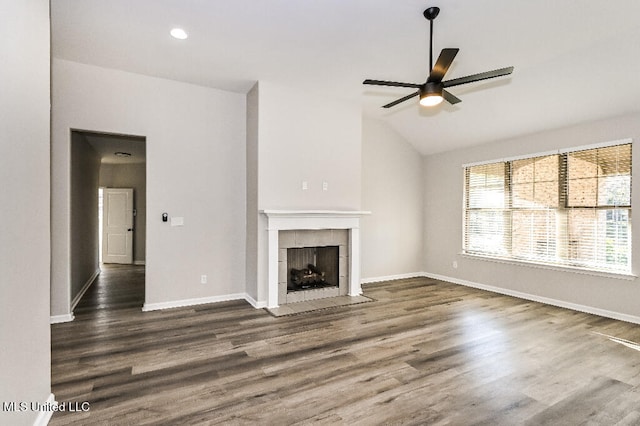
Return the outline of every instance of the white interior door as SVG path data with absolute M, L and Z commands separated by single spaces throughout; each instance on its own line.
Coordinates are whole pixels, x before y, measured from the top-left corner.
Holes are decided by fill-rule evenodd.
M 133 188 L 105 188 L 103 191 L 103 218 L 102 263 L 112 263 L 129 264 L 133 263 Z

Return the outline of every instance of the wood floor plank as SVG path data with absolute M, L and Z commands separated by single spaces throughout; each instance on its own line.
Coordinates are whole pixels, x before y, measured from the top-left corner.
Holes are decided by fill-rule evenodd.
M 611 424 L 628 425 L 640 422 L 640 352 L 618 342 L 640 340 L 640 326 L 425 278 L 415 278 L 364 285 L 365 295 L 375 301 L 277 318 L 240 300 L 151 312 L 141 312 L 144 290 L 144 266 L 107 266 L 80 302 L 74 322 L 52 325 L 52 389 L 59 402 L 90 402 L 89 412 L 57 412 L 50 425 L 123 424 L 152 425 L 283 424 L 417 424 Z

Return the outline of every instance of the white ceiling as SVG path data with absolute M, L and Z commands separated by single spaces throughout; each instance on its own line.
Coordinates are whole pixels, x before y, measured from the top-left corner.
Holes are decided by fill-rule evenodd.
M 361 103 L 365 115 L 385 120 L 425 155 L 640 110 L 640 2 L 636 0 L 597 1 L 593 0 L 452 0 L 437 2 L 402 0 L 51 0 L 52 52 L 54 57 L 244 93 L 260 79 Z M 509 77 L 450 88 L 463 102 L 454 106 L 446 104 L 430 109 L 420 108 L 415 98 L 387 111 L 379 106 L 410 93 L 411 89 L 362 86 L 364 78 L 422 83 L 428 72 L 428 23 L 421 14 L 429 6 L 439 6 L 442 10 L 434 25 L 434 61 L 442 47 L 456 47 L 461 49 L 444 80 L 513 65 L 516 71 Z M 176 25 L 190 33 L 187 41 L 174 40 L 168 33 Z
M 97 152 L 101 159 L 101 163 L 110 164 L 121 164 L 142 163 L 146 163 L 146 145 L 144 137 L 129 136 L 79 131 L 85 139 L 93 148 Z M 115 154 L 118 152 L 131 154 L 128 156 L 119 156 Z

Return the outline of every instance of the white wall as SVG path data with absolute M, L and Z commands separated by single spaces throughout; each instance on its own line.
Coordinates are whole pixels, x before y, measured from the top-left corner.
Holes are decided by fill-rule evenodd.
M 100 156 L 79 132 L 73 132 L 71 136 L 71 207 L 70 211 L 71 235 L 70 241 L 71 265 L 71 289 L 70 294 L 72 301 L 80 296 L 82 290 L 92 281 L 99 269 L 99 261 L 98 250 L 99 246 L 98 229 L 98 187 L 100 163 Z
M 3 64 L 0 68 L 0 175 L 2 201 L 0 205 L 0 293 L 0 402 L 21 401 L 44 403 L 50 394 L 49 258 L 50 254 L 49 195 L 50 176 L 49 137 L 49 2 L 45 0 L 3 1 L 0 16 L 0 48 Z M 0 411 L 0 425 L 32 425 L 39 413 L 29 411 L 17 412 Z
M 256 83 L 247 95 L 246 150 L 247 189 L 246 190 L 246 212 L 247 216 L 246 221 L 246 285 L 247 293 L 256 301 L 258 297 L 258 248 L 259 238 L 258 231 L 260 218 L 258 212 L 258 193 L 259 189 L 258 178 L 258 168 L 259 106 L 259 83 Z
M 362 158 L 362 209 L 373 213 L 369 216 L 364 216 L 361 221 L 362 261 L 362 277 L 366 280 L 420 273 L 423 266 L 423 199 L 424 187 L 422 177 L 422 157 L 408 142 L 386 124 L 377 120 L 363 119 Z
M 267 263 L 266 218 L 258 211 L 269 209 L 298 210 L 361 210 L 361 110 L 357 104 L 327 97 L 323 94 L 310 91 L 302 91 L 261 80 L 248 94 L 248 154 L 249 191 L 247 224 L 251 241 L 247 242 L 248 281 L 250 285 L 248 293 L 260 305 L 266 302 L 268 284 L 267 273 Z M 307 181 L 308 189 L 302 190 L 302 181 Z M 329 190 L 322 190 L 325 182 Z
M 359 210 L 361 205 L 361 110 L 359 105 L 328 98 L 321 94 L 279 86 L 269 82 L 260 81 L 259 87 L 258 174 L 259 190 L 258 197 L 259 209 L 292 209 Z M 308 181 L 308 190 L 302 190 L 302 180 Z M 328 182 L 328 191 L 322 191 L 322 182 Z
M 147 228 L 145 305 L 244 293 L 245 219 L 245 99 L 243 95 L 172 81 L 54 59 L 52 65 L 53 90 L 52 123 L 52 223 L 56 231 L 53 237 L 52 315 L 68 314 L 69 216 L 69 132 L 74 129 L 147 137 Z M 160 221 L 163 211 L 174 217 L 184 217 L 184 227 L 174 227 Z M 208 274 L 208 284 L 200 284 L 201 274 Z
M 134 192 L 134 208 L 136 212 L 134 219 L 133 254 L 134 263 L 145 263 L 146 237 L 146 163 L 126 163 L 124 164 L 101 164 L 99 184 L 101 187 L 122 188 L 133 188 Z
M 565 128 L 493 143 L 468 149 L 429 156 L 424 159 L 425 193 L 425 270 L 429 273 L 503 289 L 509 292 L 518 292 L 591 308 L 608 312 L 640 318 L 640 287 L 637 280 L 629 281 L 599 276 L 494 262 L 461 256 L 462 242 L 463 174 L 462 164 L 528 154 L 628 138 L 640 141 L 640 114 L 621 117 Z M 632 271 L 636 274 L 640 273 L 640 227 L 634 225 L 632 237 L 634 242 Z M 632 206 L 640 205 L 640 191 L 632 191 Z M 640 148 L 633 146 L 633 162 L 640 165 Z M 452 261 L 457 261 L 459 267 L 454 270 Z

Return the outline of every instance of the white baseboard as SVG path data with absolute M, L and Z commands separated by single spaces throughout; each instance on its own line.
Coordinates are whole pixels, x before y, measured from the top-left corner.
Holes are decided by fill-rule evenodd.
M 146 265 L 146 261 L 144 260 L 137 260 L 132 263 L 135 265 Z
M 227 295 L 190 299 L 186 299 L 175 301 L 155 303 L 145 303 L 142 309 L 144 312 L 190 306 L 236 300 L 245 300 L 255 308 L 260 309 L 264 308 L 267 306 L 266 302 L 259 302 L 246 293 L 236 293 Z
M 73 311 L 83 296 L 90 287 L 101 272 L 101 268 L 97 268 L 92 275 L 85 283 L 82 288 L 72 301 L 71 306 L 71 311 Z
M 425 273 L 424 277 L 430 278 L 479 289 L 523 299 L 568 309 L 618 320 L 636 324 L 640 324 L 640 317 L 593 307 L 545 297 L 503 288 L 478 283 L 470 281 L 441 275 L 437 274 Z
M 241 300 L 246 299 L 246 293 L 236 293 L 238 294 L 233 294 L 200 298 L 178 300 L 174 301 L 155 303 L 145 303 L 143 306 L 142 311 L 146 312 L 151 311 L 167 309 L 212 303 L 234 300 Z
M 251 304 L 254 308 L 259 309 L 265 308 L 267 307 L 267 303 L 265 301 L 261 302 L 256 301 L 255 299 L 248 294 L 245 293 L 244 297 L 247 302 Z
M 43 405 L 44 410 L 39 411 L 39 413 L 33 425 L 36 426 L 47 426 L 54 412 L 54 409 L 47 410 L 46 407 L 51 407 L 57 405 L 55 398 L 53 393 L 51 393 Z
M 394 280 L 411 278 L 422 277 L 426 276 L 426 272 L 415 272 L 413 273 L 409 273 L 394 275 L 377 277 L 365 278 L 361 279 L 361 284 L 366 284 Z
M 75 317 L 74 317 L 73 313 L 68 313 L 70 314 L 56 315 L 50 316 L 50 324 L 64 323 L 73 321 Z

